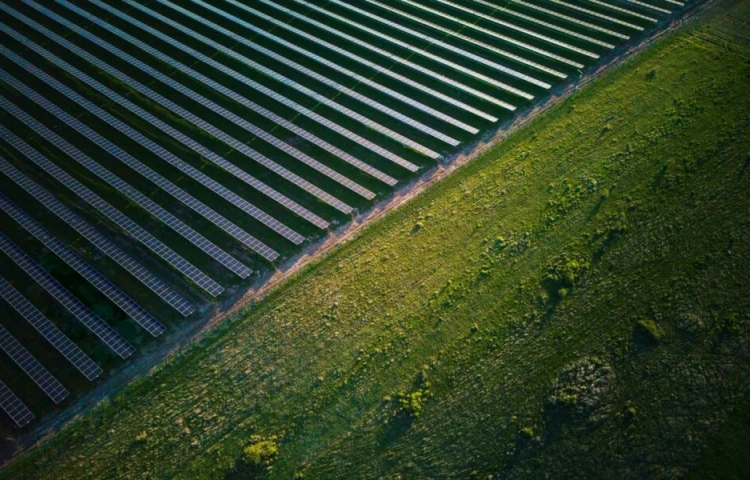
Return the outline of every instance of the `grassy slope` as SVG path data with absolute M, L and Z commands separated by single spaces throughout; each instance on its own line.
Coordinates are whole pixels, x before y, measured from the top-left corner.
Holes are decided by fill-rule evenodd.
M 729 412 L 747 393 L 750 308 L 746 270 L 750 259 L 750 69 L 747 62 L 722 46 L 685 31 L 664 40 L 583 91 L 496 148 L 280 288 L 268 298 L 197 344 L 1 472 L 3 478 L 211 478 L 243 474 L 233 466 L 251 435 L 279 435 L 280 453 L 271 476 L 284 479 L 299 471 L 307 478 L 482 477 L 499 472 L 508 477 L 624 474 L 683 474 Z M 615 373 L 613 388 L 597 412 L 598 422 L 565 421 L 548 409 L 549 386 L 563 367 L 589 354 L 606 360 Z M 562 255 L 590 264 L 562 300 L 541 284 L 548 266 Z M 416 420 L 393 415 L 394 405 L 384 398 L 416 387 L 421 372 L 426 372 L 433 394 Z M 660 343 L 651 344 L 633 330 L 636 320 L 653 319 L 665 333 Z M 690 313 L 703 326 L 691 335 L 678 328 L 680 317 Z M 636 417 L 625 424 L 623 411 L 634 406 Z M 529 440 L 518 436 L 526 426 L 534 432 Z

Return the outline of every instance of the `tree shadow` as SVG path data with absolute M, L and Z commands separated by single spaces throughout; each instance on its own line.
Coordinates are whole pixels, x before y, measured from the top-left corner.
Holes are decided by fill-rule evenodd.
M 258 465 L 252 464 L 244 460 L 241 460 L 236 463 L 232 469 L 224 473 L 223 480 L 263 480 L 269 478 L 269 474 L 267 466 L 263 465 Z
M 411 427 L 414 422 L 414 418 L 402 412 L 391 417 L 387 424 L 382 427 L 378 444 L 378 449 L 380 452 L 384 452 L 389 449 L 392 444 L 400 439 Z

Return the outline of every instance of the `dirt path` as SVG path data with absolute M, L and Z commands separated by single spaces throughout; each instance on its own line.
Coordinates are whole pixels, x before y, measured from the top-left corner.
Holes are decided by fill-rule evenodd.
M 357 236 L 369 224 L 405 204 L 435 184 L 495 146 L 508 136 L 522 128 L 538 116 L 569 97 L 580 88 L 588 84 L 645 48 L 658 39 L 670 33 L 716 4 L 720 0 L 709 0 L 697 5 L 691 6 L 677 19 L 672 19 L 653 32 L 619 47 L 602 59 L 579 79 L 552 90 L 548 96 L 538 104 L 519 112 L 515 118 L 497 126 L 478 140 L 466 146 L 459 152 L 443 159 L 435 166 L 393 192 L 390 196 L 359 215 L 281 264 L 277 269 L 262 276 L 245 292 L 234 291 L 219 305 L 204 313 L 202 319 L 176 329 L 157 346 L 141 352 L 136 360 L 111 373 L 102 384 L 78 400 L 75 405 L 41 420 L 34 429 L 4 445 L 0 444 L 0 465 L 17 456 L 56 432 L 68 422 L 83 414 L 98 403 L 113 396 L 126 385 L 136 379 L 149 374 L 153 368 L 189 344 L 199 340 L 211 329 L 236 312 L 250 301 L 259 301 L 274 288 L 312 262 L 322 258 L 334 249 Z

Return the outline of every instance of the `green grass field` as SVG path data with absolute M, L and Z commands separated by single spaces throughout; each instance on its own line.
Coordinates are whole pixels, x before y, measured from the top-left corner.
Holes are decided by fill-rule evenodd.
M 723 31 L 736 25 L 725 17 L 748 6 L 747 0 L 722 4 L 699 22 L 665 38 L 584 89 L 461 170 L 304 271 L 158 368 L 1 471 L 0 477 L 17 479 L 212 478 L 678 478 L 695 470 L 696 479 L 741 474 L 742 452 L 747 450 L 750 336 L 750 77 L 749 37 Z M 270 467 L 256 465 L 259 437 L 277 443 Z

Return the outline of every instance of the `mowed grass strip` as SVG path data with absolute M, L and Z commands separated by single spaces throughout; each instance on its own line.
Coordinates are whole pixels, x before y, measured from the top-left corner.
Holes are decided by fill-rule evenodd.
M 250 474 L 278 478 L 467 478 L 583 475 L 589 477 L 684 475 L 734 406 L 747 394 L 748 363 L 740 360 L 748 345 L 750 232 L 750 67 L 733 53 L 688 29 L 666 38 L 565 101 L 469 165 L 285 283 L 260 302 L 249 306 L 196 343 L 1 471 L 3 478 L 247 478 Z M 573 394 L 551 403 L 552 384 L 565 367 L 586 358 L 591 365 L 606 364 L 607 388 L 595 392 L 592 411 Z M 257 441 L 254 435 L 277 441 L 278 451 L 272 470 L 254 468 L 242 450 Z

